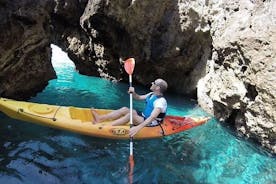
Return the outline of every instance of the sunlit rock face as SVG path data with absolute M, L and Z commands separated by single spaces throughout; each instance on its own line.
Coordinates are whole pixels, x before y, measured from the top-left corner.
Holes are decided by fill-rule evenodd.
M 233 123 L 239 132 L 258 141 L 264 146 L 276 153 L 276 60 L 275 56 L 276 52 L 276 15 L 275 11 L 276 5 L 276 1 L 254 1 L 247 0 L 243 1 L 209 1 L 209 9 L 208 18 L 211 24 L 211 33 L 213 42 L 212 59 L 208 60 L 208 69 L 206 75 L 198 84 L 198 102 L 204 109 L 213 114 L 221 120 L 225 120 Z
M 50 43 L 54 43 L 66 51 L 75 64 L 78 71 L 83 74 L 98 76 L 117 81 L 122 80 L 128 81 L 128 77 L 122 68 L 123 60 L 129 57 L 135 57 L 136 65 L 133 77 L 135 84 L 147 85 L 157 77 L 161 77 L 168 81 L 170 91 L 188 95 L 197 96 L 199 105 L 219 119 L 232 123 L 243 134 L 258 141 L 264 146 L 276 153 L 275 143 L 276 138 L 275 68 L 276 38 L 275 33 L 276 17 L 275 12 L 276 2 L 271 0 L 262 1 L 258 0 L 229 1 L 225 0 L 181 0 L 175 1 L 167 0 L 42 0 L 34 2 L 30 0 L 1 0 L 0 5 L 0 24 L 1 28 L 0 37 L 0 92 L 2 96 L 19 97 L 29 96 L 46 85 L 48 80 L 55 77 L 50 60 L 51 56 Z
M 31 96 L 44 88 L 47 84 L 49 80 L 56 76 L 50 61 L 51 56 L 50 43 L 50 36 L 49 21 L 50 23 L 49 10 L 51 9 L 51 5 L 49 2 L 42 0 L 35 3 L 31 0 L 27 1 L 2 1 L 0 3 L 0 78 L 0 92 L 1 96 L 13 97 L 19 99 Z

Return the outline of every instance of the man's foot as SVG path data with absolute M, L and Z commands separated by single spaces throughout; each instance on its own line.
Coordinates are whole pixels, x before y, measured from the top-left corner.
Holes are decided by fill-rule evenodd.
M 96 109 L 91 108 L 91 112 L 93 117 L 92 122 L 94 124 L 100 123 L 100 119 L 99 114 L 94 110 Z

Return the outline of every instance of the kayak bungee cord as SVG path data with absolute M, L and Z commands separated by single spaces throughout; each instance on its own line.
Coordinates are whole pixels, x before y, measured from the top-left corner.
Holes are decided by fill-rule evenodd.
M 54 121 L 58 120 L 55 118 L 57 113 L 61 107 L 60 105 L 56 110 L 54 116 L 52 117 L 47 117 L 39 115 L 34 114 L 24 111 L 24 109 L 23 108 L 19 108 L 17 112 L 20 113 L 22 113 L 33 116 L 47 119 L 50 119 Z

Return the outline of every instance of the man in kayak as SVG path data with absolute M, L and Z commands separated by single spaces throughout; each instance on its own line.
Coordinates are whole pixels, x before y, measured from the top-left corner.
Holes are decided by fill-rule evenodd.
M 167 82 L 164 80 L 159 78 L 152 82 L 150 89 L 152 92 L 144 95 L 140 95 L 136 93 L 134 88 L 132 87 L 129 88 L 128 92 L 133 94 L 134 99 L 139 100 L 145 100 L 146 104 L 144 111 L 141 113 L 133 109 L 133 123 L 138 126 L 133 126 L 130 130 L 130 136 L 134 136 L 139 130 L 146 126 L 155 126 L 161 123 L 166 115 L 167 107 L 167 102 L 163 95 L 166 90 L 167 90 L 168 86 Z M 92 123 L 98 123 L 102 122 L 106 120 L 114 120 L 111 124 L 115 126 L 118 125 L 122 125 L 128 123 L 130 120 L 130 111 L 128 107 L 123 107 L 113 111 L 107 114 L 103 115 L 98 114 L 97 112 L 91 109 L 94 119 Z

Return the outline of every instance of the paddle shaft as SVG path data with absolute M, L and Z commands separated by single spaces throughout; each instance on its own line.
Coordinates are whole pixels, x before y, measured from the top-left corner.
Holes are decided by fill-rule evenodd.
M 133 95 L 134 94 L 130 93 L 130 128 L 134 127 L 133 126 Z M 133 138 L 131 135 L 130 140 L 130 156 L 133 156 Z M 132 75 L 129 75 L 129 86 L 132 87 Z

